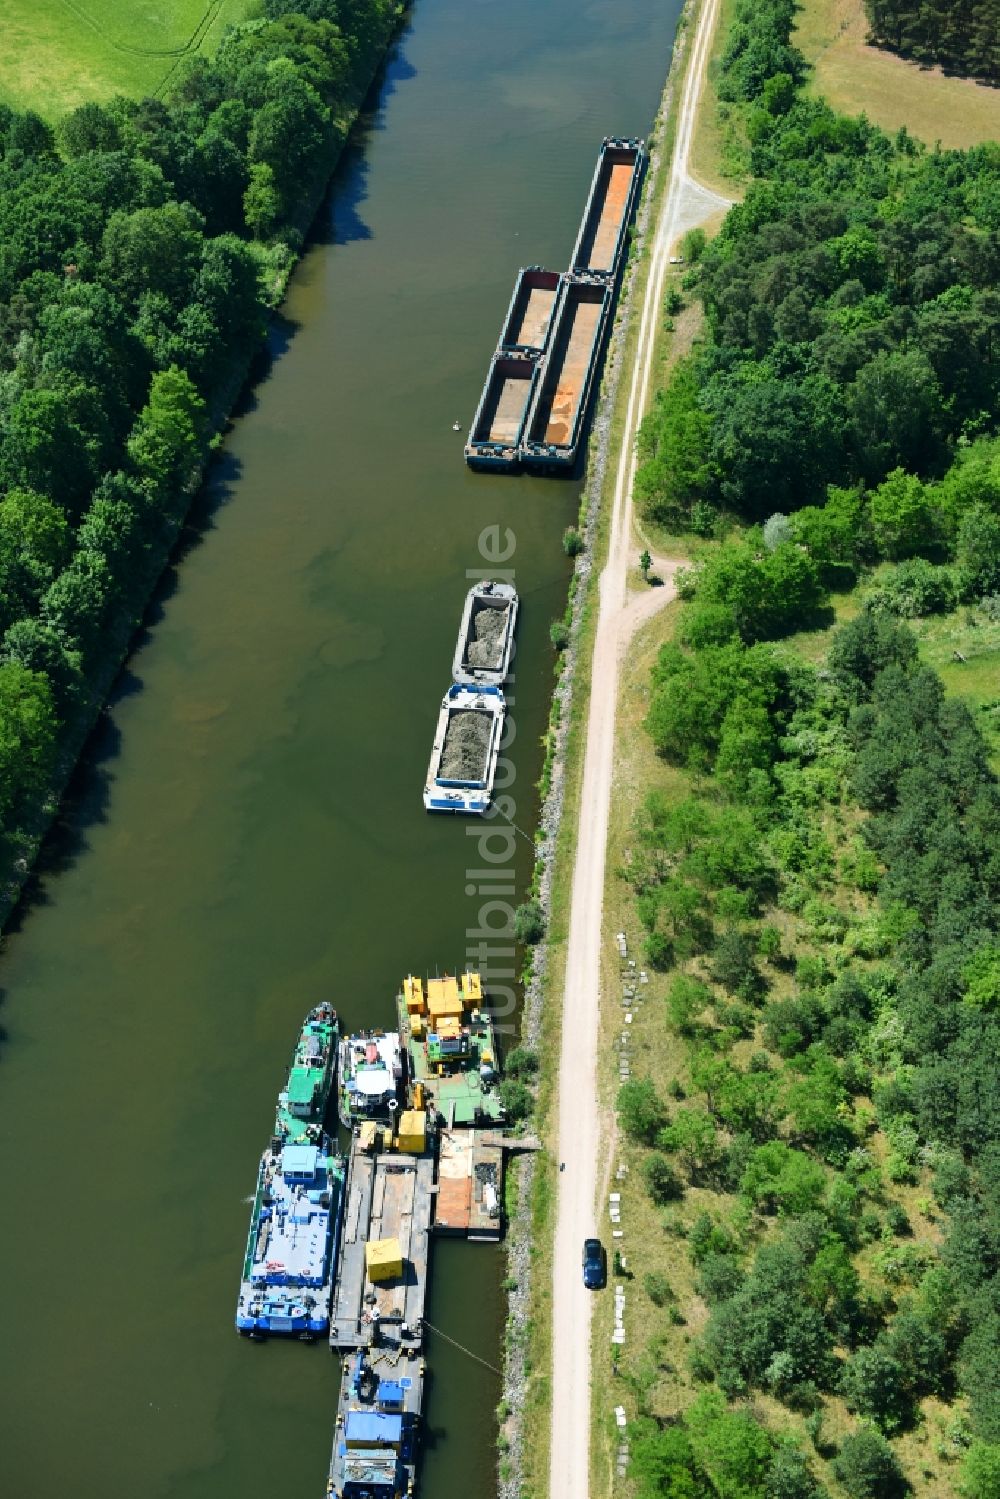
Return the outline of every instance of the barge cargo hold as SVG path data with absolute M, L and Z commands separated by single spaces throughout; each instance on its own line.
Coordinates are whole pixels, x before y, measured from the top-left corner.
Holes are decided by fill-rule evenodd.
M 536 385 L 521 447 L 521 459 L 526 468 L 545 470 L 566 470 L 576 461 L 596 372 L 599 366 L 614 292 L 611 280 L 567 278 L 563 281 L 553 327 L 551 346 L 543 371 Z
M 327 1491 L 328 1499 L 399 1499 L 414 1491 L 425 1365 L 417 1353 L 407 1350 L 401 1361 L 373 1351 L 360 1350 L 349 1354 L 344 1361 Z
M 628 228 L 636 203 L 644 161 L 644 143 L 638 139 L 606 138 L 602 146 L 570 265 L 570 273 L 578 275 L 599 275 L 614 280 L 622 266 Z
M 496 470 L 513 470 L 519 463 L 519 447 L 539 370 L 538 362 L 527 355 L 502 352 L 494 356 L 465 448 L 465 457 L 469 467 Z
M 537 355 L 543 354 L 547 343 L 560 282 L 560 274 L 537 266 L 530 266 L 519 271 L 498 345 L 498 351 L 519 352 Z
M 534 265 L 520 270 L 465 448 L 465 459 L 472 468 L 507 470 L 517 467 L 518 451 L 539 368 L 547 344 L 560 283 L 560 274 Z
M 499 687 L 452 684 L 442 702 L 423 796 L 424 806 L 428 811 L 483 815 L 489 809 L 505 714 L 505 699 Z
M 481 683 L 501 686 L 508 675 L 518 609 L 518 597 L 513 585 L 485 581 L 472 586 L 466 597 L 453 663 L 453 682 L 458 683 Z

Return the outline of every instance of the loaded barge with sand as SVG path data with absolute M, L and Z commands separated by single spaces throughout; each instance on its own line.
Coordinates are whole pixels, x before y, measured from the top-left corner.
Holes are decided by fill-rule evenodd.
M 603 276 L 615 281 L 623 264 L 628 229 L 636 204 L 644 160 L 644 143 L 639 139 L 608 138 L 603 142 L 570 264 L 570 274 L 585 276 Z
M 527 468 L 545 471 L 571 468 L 576 459 L 607 328 L 614 292 L 612 282 L 600 278 L 582 279 L 567 277 L 563 282 L 554 325 L 550 352 L 536 382 L 520 448 L 521 461 Z
M 468 593 L 462 617 L 453 663 L 453 682 L 458 683 L 480 683 L 501 686 L 508 675 L 518 608 L 518 596 L 512 585 L 485 581 L 473 586 Z
M 444 696 L 439 716 L 423 795 L 424 805 L 428 811 L 482 815 L 489 809 L 506 708 L 504 696 L 499 686 L 454 683 Z
M 509 472 L 520 466 L 543 471 L 565 471 L 575 463 L 625 254 L 629 226 L 635 210 L 645 159 L 643 141 L 609 136 L 603 142 L 567 273 L 561 275 L 535 266 L 521 269 L 464 451 L 469 467 Z
M 539 368 L 539 362 L 545 350 L 560 283 L 560 274 L 538 267 L 526 267 L 520 271 L 465 449 L 466 459 L 470 466 L 488 469 L 512 469 L 518 464 L 519 447 Z

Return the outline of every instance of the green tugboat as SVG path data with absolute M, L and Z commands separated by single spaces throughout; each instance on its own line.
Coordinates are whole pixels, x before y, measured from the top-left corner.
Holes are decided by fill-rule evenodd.
M 273 1335 L 296 1336 L 307 1342 L 326 1334 L 340 1228 L 346 1167 L 323 1126 L 333 1085 L 339 1028 L 336 1013 L 329 1005 L 319 1005 L 309 1013 L 300 1033 L 285 1087 L 279 1093 L 273 1134 L 260 1162 L 236 1316 L 236 1328 L 242 1335 L 260 1339 Z

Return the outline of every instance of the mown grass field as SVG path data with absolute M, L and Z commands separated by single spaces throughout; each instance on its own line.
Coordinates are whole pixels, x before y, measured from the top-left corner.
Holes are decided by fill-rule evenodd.
M 159 93 L 167 84 L 175 69 L 187 58 L 214 50 L 226 26 L 244 17 L 254 0 L 3 0 L 3 44 L 0 50 L 0 100 L 21 109 L 33 109 L 50 120 L 86 101 L 103 100 L 117 93 L 135 96 Z
M 825 97 L 833 107 L 848 114 L 864 113 L 874 122 L 892 132 L 905 125 L 910 132 L 928 144 L 965 149 L 989 139 L 1000 140 L 1000 91 L 965 79 L 945 76 L 940 69 L 928 69 L 866 44 L 867 25 L 861 0 L 801 0 L 797 29 L 792 38 L 814 69 L 810 90 Z

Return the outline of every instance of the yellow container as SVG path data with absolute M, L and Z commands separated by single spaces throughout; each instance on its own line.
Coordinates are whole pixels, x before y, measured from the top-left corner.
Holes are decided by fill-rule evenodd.
M 400 1114 L 397 1137 L 398 1150 L 405 1153 L 422 1154 L 426 1145 L 426 1115 L 423 1111 L 409 1110 Z
M 403 980 L 403 991 L 405 1004 L 408 1014 L 412 1015 L 425 1013 L 426 1007 L 422 980 L 411 975 Z
M 378 1127 L 375 1121 L 366 1121 L 361 1124 L 359 1132 L 359 1147 L 365 1151 L 373 1151 L 377 1148 Z
M 462 977 L 462 995 L 466 1006 L 472 1006 L 478 1004 L 482 998 L 482 985 L 480 973 L 466 972 Z
M 386 1240 L 367 1241 L 365 1248 L 366 1271 L 370 1281 L 376 1283 L 402 1277 L 402 1258 L 400 1245 L 397 1238 L 384 1239 Z
M 427 999 L 430 1016 L 434 1021 L 446 1016 L 461 1017 L 463 1006 L 462 998 L 459 992 L 458 983 L 454 976 L 441 979 L 429 979 L 427 986 Z
M 410 1014 L 410 1032 L 412 1037 L 417 1040 L 421 1039 L 424 1028 L 423 1017 L 419 1014 Z

